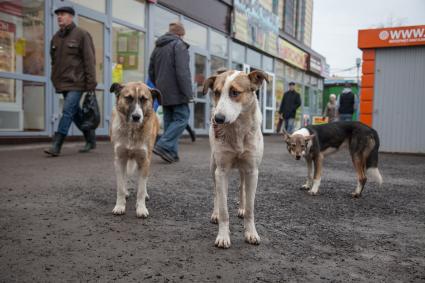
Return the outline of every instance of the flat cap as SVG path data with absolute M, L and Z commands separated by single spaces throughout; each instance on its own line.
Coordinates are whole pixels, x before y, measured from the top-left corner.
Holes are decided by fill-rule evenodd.
M 60 12 L 65 12 L 70 14 L 74 16 L 75 16 L 75 9 L 74 11 L 73 7 L 68 6 L 65 6 L 61 7 L 55 10 L 54 13 L 57 14 Z

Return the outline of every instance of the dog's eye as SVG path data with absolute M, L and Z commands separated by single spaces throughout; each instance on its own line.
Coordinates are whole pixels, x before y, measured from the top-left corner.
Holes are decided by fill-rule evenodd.
M 217 92 L 214 92 L 215 97 L 220 97 L 221 93 L 219 91 L 215 91 Z
M 132 102 L 133 101 L 133 97 L 131 96 L 126 96 L 125 98 L 127 102 Z
M 239 96 L 240 93 L 234 90 L 232 90 L 229 92 L 229 96 L 231 97 L 235 97 Z
M 291 144 L 292 147 L 296 147 L 296 144 L 294 143 Z
M 143 96 L 139 98 L 140 103 L 143 103 L 147 100 L 145 96 L 144 98 Z

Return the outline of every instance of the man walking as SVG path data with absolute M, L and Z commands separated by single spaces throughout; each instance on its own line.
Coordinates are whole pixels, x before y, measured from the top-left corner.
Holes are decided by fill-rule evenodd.
M 350 84 L 346 84 L 340 96 L 339 96 L 337 105 L 338 105 L 339 120 L 342 121 L 352 121 L 353 114 L 356 110 L 357 101 L 356 96 L 352 91 L 350 87 Z
M 284 128 L 289 134 L 293 134 L 295 118 L 297 109 L 301 106 L 301 102 L 300 95 L 295 90 L 295 83 L 290 81 L 289 86 L 289 91 L 285 92 L 280 106 L 279 113 L 279 120 L 277 132 L 279 132 L 283 120 L 284 124 Z
M 171 163 L 179 161 L 178 150 L 178 142 L 179 138 L 187 126 L 190 112 L 188 103 L 192 100 L 192 88 L 189 64 L 189 55 L 188 51 L 189 45 L 182 40 L 185 33 L 184 26 L 179 22 L 169 24 L 169 31 L 158 39 L 154 50 L 150 58 L 149 73 L 149 77 L 156 86 L 161 92 L 164 117 L 164 133 L 158 141 L 154 148 L 153 152 L 169 163 Z
M 82 115 L 80 104 L 80 100 L 84 91 L 95 91 L 96 86 L 95 55 L 95 51 L 92 39 L 88 32 L 76 26 L 73 20 L 76 11 L 71 7 L 62 7 L 55 10 L 57 17 L 58 25 L 60 29 L 53 37 L 51 41 L 50 51 L 52 68 L 51 79 L 57 93 L 62 93 L 64 99 L 63 110 L 63 114 L 59 122 L 58 128 L 53 138 L 52 147 L 43 151 L 52 156 L 59 156 L 63 142 L 73 121 L 81 131 Z M 86 142 L 85 147 L 79 152 L 87 152 L 95 148 L 96 144 L 95 130 L 83 131 Z

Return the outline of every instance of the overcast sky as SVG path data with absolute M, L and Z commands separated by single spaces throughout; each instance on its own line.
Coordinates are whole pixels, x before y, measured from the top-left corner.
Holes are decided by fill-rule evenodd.
M 355 71 L 342 73 L 338 73 L 339 70 L 345 69 L 354 66 L 356 58 L 361 57 L 361 53 L 357 46 L 357 30 L 371 28 L 381 25 L 388 26 L 389 23 L 405 25 L 425 25 L 425 0 L 314 0 L 312 48 L 326 57 L 327 61 L 331 68 L 331 74 L 346 76 L 355 76 Z

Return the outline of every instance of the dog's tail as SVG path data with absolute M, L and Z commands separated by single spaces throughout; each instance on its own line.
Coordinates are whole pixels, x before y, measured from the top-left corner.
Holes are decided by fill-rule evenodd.
M 130 176 L 134 175 L 136 173 L 137 169 L 137 164 L 135 160 L 133 159 L 129 159 L 127 162 L 127 175 Z
M 371 137 L 374 143 L 374 146 L 366 160 L 367 175 L 371 177 L 374 180 L 381 186 L 383 182 L 383 179 L 378 168 L 378 159 L 380 142 L 378 134 L 375 129 L 371 129 L 372 131 L 372 137 Z

